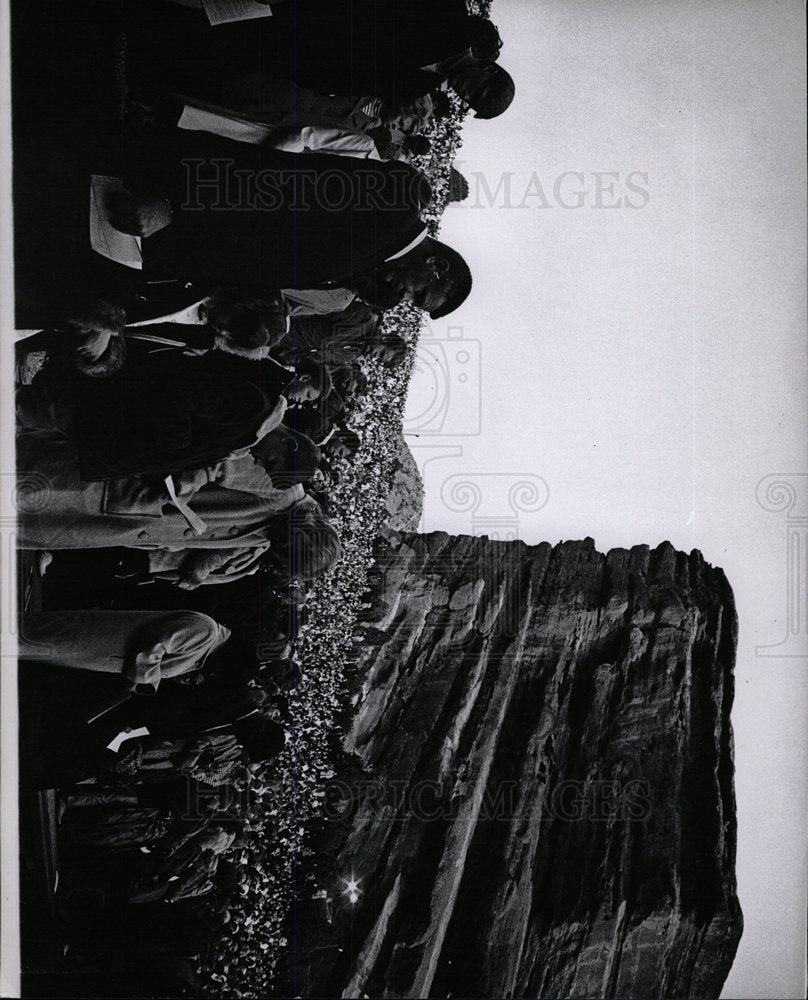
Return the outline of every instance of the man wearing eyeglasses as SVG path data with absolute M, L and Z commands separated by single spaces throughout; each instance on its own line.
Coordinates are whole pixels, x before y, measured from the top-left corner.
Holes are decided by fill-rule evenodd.
M 430 237 L 419 213 L 432 200 L 429 184 L 418 171 L 406 164 L 357 160 L 324 154 L 293 154 L 240 144 L 205 133 L 177 133 L 171 140 L 175 148 L 160 177 L 150 184 L 148 196 L 123 190 L 110 199 L 110 222 L 119 231 L 142 237 L 143 269 L 152 278 L 180 278 L 201 286 L 229 284 L 263 294 L 270 290 L 319 289 L 331 293 L 342 288 L 382 311 L 408 300 L 437 319 L 456 309 L 469 294 L 473 279 L 460 253 Z

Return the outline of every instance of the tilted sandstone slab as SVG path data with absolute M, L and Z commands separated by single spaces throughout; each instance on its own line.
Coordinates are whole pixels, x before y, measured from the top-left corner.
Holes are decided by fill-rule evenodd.
M 358 650 L 356 712 L 346 744 L 365 762 L 371 777 L 328 805 L 335 879 L 330 923 L 300 924 L 296 991 L 301 996 L 388 997 L 711 997 L 718 996 L 740 939 L 742 919 L 735 891 L 735 817 L 730 714 L 737 629 L 732 592 L 722 572 L 668 544 L 598 553 L 591 540 L 532 546 L 477 537 L 388 533 L 378 542 L 366 641 Z M 340 890 L 358 881 L 354 896 Z

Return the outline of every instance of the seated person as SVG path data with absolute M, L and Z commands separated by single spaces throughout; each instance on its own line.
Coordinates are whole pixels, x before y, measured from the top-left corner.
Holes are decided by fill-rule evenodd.
M 345 289 L 381 310 L 408 300 L 437 319 L 456 309 L 470 292 L 472 279 L 462 255 L 429 236 L 419 214 L 432 198 L 427 179 L 405 163 L 359 160 L 322 154 L 292 154 L 235 143 L 214 135 L 177 131 L 160 145 L 161 166 L 154 169 L 149 194 L 142 179 L 138 190 L 125 190 L 109 194 L 110 220 L 117 230 L 142 237 L 144 269 L 163 281 L 181 276 L 201 286 L 224 281 L 261 290 L 310 289 L 327 285 L 332 289 Z M 234 171 L 247 171 L 261 183 L 261 192 L 246 190 L 243 206 L 226 200 Z M 320 195 L 337 173 L 346 196 L 326 207 Z M 200 177 L 212 177 L 194 188 L 195 201 L 186 201 L 189 162 Z M 222 158 L 229 164 L 220 170 Z
M 469 14 L 464 0 L 413 0 L 406 4 L 380 4 L 367 0 L 337 0 L 325 11 L 306 9 L 280 11 L 270 30 L 248 33 L 244 26 L 233 31 L 234 40 L 246 57 L 240 66 L 249 67 L 251 60 L 262 57 L 276 76 L 287 76 L 301 86 L 332 95 L 369 94 L 382 99 L 385 109 L 394 110 L 443 86 L 449 88 L 473 108 L 479 118 L 492 118 L 504 112 L 513 99 L 514 85 L 510 75 L 496 63 L 502 44 L 495 26 L 485 18 Z M 351 52 L 351 59 L 345 59 L 344 52 Z
M 111 719 L 102 718 L 107 732 L 111 731 L 110 726 L 116 726 L 116 732 L 129 727 L 135 729 L 145 725 L 153 735 L 188 735 L 229 723 L 250 714 L 262 705 L 268 695 L 261 687 L 252 687 L 239 680 L 227 681 L 223 678 L 211 680 L 192 686 L 176 685 L 164 687 L 154 698 L 132 700 L 110 715 Z
M 245 449 L 211 465 L 170 475 L 164 480 L 136 475 L 93 481 L 79 478 L 79 456 L 68 435 L 58 430 L 45 432 L 33 429 L 18 435 L 18 468 L 28 487 L 25 500 L 18 508 L 18 543 L 20 547 L 46 550 L 125 547 L 139 549 L 208 549 L 227 552 L 265 548 L 275 514 L 303 496 L 303 487 L 299 484 L 286 490 L 276 490 L 268 474 Z M 226 573 L 230 577 L 250 571 L 241 561 L 225 558 Z M 273 411 L 260 430 L 267 434 L 276 424 L 280 411 Z
M 260 708 L 223 726 L 217 725 L 191 736 L 141 736 L 125 739 L 115 753 L 108 751 L 99 758 L 101 775 L 106 772 L 130 784 L 170 781 L 180 775 L 185 775 L 203 784 L 217 786 L 231 782 L 248 786 L 251 774 L 280 754 L 286 743 L 285 729 L 275 720 L 273 711 L 264 712 Z
M 60 362 L 92 378 L 105 378 L 121 369 L 127 357 L 127 348 L 122 333 L 126 313 L 119 307 L 101 301 L 90 304 L 84 310 L 79 305 L 72 311 L 64 330 L 18 331 L 15 343 L 15 357 L 18 366 L 24 363 L 28 355 L 35 352 L 45 352 L 59 358 Z
M 180 776 L 184 776 L 203 785 L 220 786 L 244 773 L 246 761 L 243 752 L 233 735 L 220 730 L 185 738 L 171 737 L 142 736 L 125 740 L 117 753 L 108 752 L 100 759 L 97 775 L 101 782 L 112 780 L 130 785 L 148 784 L 171 781 Z
M 281 123 L 262 130 L 234 131 L 228 121 L 218 122 L 215 117 L 186 108 L 180 120 L 180 127 L 188 127 L 194 122 L 212 132 L 248 141 L 254 141 L 273 148 L 290 152 L 330 152 L 338 155 L 369 159 L 411 161 L 413 156 L 426 155 L 432 147 L 429 140 L 418 132 L 427 126 L 432 116 L 432 98 L 428 95 L 417 99 L 409 105 L 378 120 L 376 125 L 366 124 L 362 127 L 350 127 L 335 121 L 328 121 L 303 123 L 297 118 L 285 125 Z M 378 100 L 366 105 L 364 109 L 369 111 L 381 105 Z
M 116 735 L 127 728 L 136 729 L 146 726 L 152 735 L 190 735 L 231 722 L 256 710 L 267 700 L 269 694 L 258 682 L 260 668 L 254 643 L 233 632 L 228 632 L 228 638 L 208 656 L 203 665 L 192 674 L 183 675 L 176 683 L 164 684 L 150 698 L 132 698 L 101 716 L 91 727 L 105 745 Z M 191 613 L 176 611 L 175 615 Z

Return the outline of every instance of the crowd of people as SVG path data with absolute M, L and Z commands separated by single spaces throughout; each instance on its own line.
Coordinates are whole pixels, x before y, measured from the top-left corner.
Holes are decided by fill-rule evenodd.
M 461 255 L 428 234 L 433 187 L 419 166 L 433 150 L 436 120 L 460 106 L 485 119 L 504 112 L 513 96 L 513 82 L 497 61 L 502 43 L 493 24 L 458 0 L 380 4 L 337 1 L 325 11 L 289 0 L 270 5 L 273 16 L 212 26 L 202 5 L 188 0 L 114 2 L 116 39 L 124 39 L 120 98 L 111 114 L 107 95 L 55 111 L 49 97 L 45 127 L 35 99 L 15 107 L 15 235 L 18 374 L 19 543 L 42 582 L 41 608 L 26 608 L 20 632 L 23 788 L 60 788 L 60 827 L 69 874 L 61 896 L 71 950 L 111 968 L 132 969 L 148 946 L 171 989 L 193 980 L 187 961 L 220 935 L 251 890 L 237 859 L 271 835 L 272 822 L 257 811 L 274 760 L 294 736 L 295 641 L 307 617 L 307 588 L 339 565 L 341 546 L 333 497 L 340 472 L 362 447 L 361 428 L 348 423 L 368 391 L 368 367 L 395 372 L 408 356 L 408 342 L 384 318 L 405 302 L 439 319 L 459 306 L 471 291 L 471 275 Z

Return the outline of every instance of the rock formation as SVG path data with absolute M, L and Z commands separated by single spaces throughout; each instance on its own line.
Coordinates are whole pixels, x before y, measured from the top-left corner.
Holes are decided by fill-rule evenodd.
M 468 536 L 389 534 L 377 542 L 372 600 L 358 662 L 356 711 L 347 742 L 368 768 L 368 779 L 329 788 L 327 799 L 333 875 L 328 921 L 299 921 L 295 993 L 313 997 L 717 997 L 730 968 L 743 926 L 734 886 L 735 820 L 731 715 L 736 628 L 733 594 L 721 570 L 665 545 L 597 552 L 592 541 L 531 545 Z
M 389 528 L 398 531 L 417 531 L 423 512 L 424 500 L 424 489 L 423 482 L 419 469 L 406 441 L 402 433 L 398 444 L 391 488 L 385 504 L 387 514 L 386 523 Z

